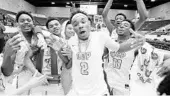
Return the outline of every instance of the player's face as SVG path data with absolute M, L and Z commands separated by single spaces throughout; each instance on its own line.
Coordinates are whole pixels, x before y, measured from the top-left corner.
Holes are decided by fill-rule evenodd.
M 58 20 L 53 20 L 48 23 L 48 28 L 49 32 L 50 32 L 58 36 L 61 34 L 61 25 Z
M 119 26 L 124 19 L 125 21 L 125 17 L 122 15 L 117 15 L 115 19 L 115 24 Z
M 68 24 L 66 27 L 65 35 L 69 38 L 75 35 L 75 32 L 74 32 L 72 24 Z
M 18 25 L 20 28 L 22 32 L 30 32 L 33 28 L 33 22 L 32 18 L 28 15 L 27 14 L 23 14 L 19 16 L 21 17 L 18 18 Z
M 123 36 L 121 35 L 125 36 L 130 36 L 130 32 L 129 29 L 131 28 L 131 24 L 127 21 L 124 21 L 118 26 L 117 33 L 119 36 Z
M 87 16 L 81 13 L 77 13 L 77 14 L 73 16 L 72 21 L 73 28 L 79 38 L 79 39 L 83 40 L 87 40 L 90 34 L 91 26 L 90 21 L 89 21 Z

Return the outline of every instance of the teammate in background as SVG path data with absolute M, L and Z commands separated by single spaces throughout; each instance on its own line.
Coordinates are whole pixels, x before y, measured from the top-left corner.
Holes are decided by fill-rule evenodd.
M 66 68 L 66 65 L 64 64 L 63 63 L 61 77 L 61 81 L 65 94 L 66 95 L 69 91 L 71 87 L 72 82 L 71 71 L 71 67 L 70 69 Z M 65 39 L 68 44 L 68 40 L 69 42 L 70 38 L 74 38 L 75 34 L 75 30 L 74 32 L 73 27 L 70 21 L 68 21 L 68 20 L 64 22 L 62 26 L 63 30 L 62 32 L 64 39 L 65 37 Z
M 136 34 L 132 33 L 138 38 L 133 39 L 129 39 L 129 40 L 121 44 L 118 43 L 113 40 L 107 35 L 103 32 L 91 32 L 91 23 L 89 19 L 87 14 L 81 11 L 76 11 L 78 12 L 73 13 L 70 19 L 71 22 L 76 33 L 78 38 L 73 38 L 73 39 L 69 41 L 69 45 L 71 48 L 71 50 L 67 48 L 62 50 L 61 52 L 63 56 L 68 56 L 69 59 L 72 64 L 72 78 L 73 82 L 72 83 L 72 87 L 67 96 L 98 96 L 109 95 L 106 83 L 104 79 L 103 69 L 102 64 L 102 56 L 104 47 L 110 48 L 113 51 L 118 52 L 116 51 L 123 52 L 128 51 L 140 46 L 144 44 L 144 39 L 141 35 L 134 33 Z
M 127 19 L 126 15 L 125 15 L 122 13 L 120 13 L 115 16 L 115 19 L 114 26 L 108 18 L 108 14 L 109 10 L 113 3 L 113 0 L 109 0 L 106 5 L 102 14 L 103 18 L 104 21 L 110 33 L 110 36 L 115 39 L 117 39 L 117 35 L 116 30 L 119 25 L 120 25 L 123 20 Z M 137 8 L 140 16 L 138 21 L 136 22 L 135 23 L 135 30 L 138 30 L 142 25 L 148 17 L 148 13 L 147 11 L 144 3 L 143 0 L 135 0 L 137 4 Z
M 20 11 L 16 16 L 16 22 L 18 23 L 18 27 L 21 33 L 22 34 L 17 34 L 9 39 L 5 45 L 4 52 L 3 62 L 1 68 L 2 72 L 5 77 L 9 77 L 16 76 L 16 82 L 14 82 L 15 84 L 14 89 L 16 88 L 20 88 L 25 85 L 25 83 L 29 81 L 31 78 L 34 73 L 37 72 L 37 71 L 33 63 L 36 65 L 33 61 L 32 57 L 34 57 L 36 58 L 35 53 L 37 54 L 40 52 L 37 50 L 40 50 L 42 46 L 38 46 L 39 43 L 38 43 L 40 39 L 38 39 L 35 33 L 36 33 L 34 29 L 34 25 L 33 18 L 31 14 L 25 11 Z M 22 71 L 17 73 L 18 74 L 13 74 L 16 69 L 14 68 L 15 64 L 15 60 L 16 54 L 15 54 L 19 49 L 20 51 L 20 47 L 23 47 L 19 44 L 24 41 L 25 42 L 27 42 L 28 46 L 27 46 L 29 50 L 23 59 L 24 59 L 24 65 L 25 65 Z M 20 94 L 25 92 L 27 95 L 26 91 L 27 93 L 29 89 L 24 90 L 23 92 L 23 90 L 19 92 Z M 38 62 L 39 58 L 35 59 L 37 62 L 35 63 L 40 63 L 42 62 Z M 7 81 L 6 82 L 12 81 L 13 79 L 13 78 L 8 81 L 6 78 Z M 46 82 L 46 79 L 42 79 L 42 81 Z M 16 95 L 19 93 L 13 93 Z M 9 91 L 7 87 L 6 90 L 8 90 Z M 40 76 L 41 74 L 37 75 Z M 40 84 L 39 82 L 40 86 L 42 83 Z M 44 45 L 43 43 L 42 45 Z
M 105 70 L 107 74 L 107 77 L 108 83 L 110 87 L 110 94 L 113 95 L 128 95 L 130 94 L 129 86 L 130 80 L 129 82 L 129 77 L 130 73 L 129 72 L 135 58 L 135 53 L 137 50 L 138 49 L 133 49 L 127 52 L 115 52 L 109 49 L 109 60 L 108 65 L 105 65 Z M 134 24 L 129 20 L 123 20 L 122 22 L 117 29 L 118 38 L 117 41 L 120 44 L 124 42 L 125 42 L 131 38 L 132 38 L 132 32 L 130 32 L 134 30 Z
M 44 58 L 43 60 L 48 62 L 44 62 L 43 64 L 39 64 L 38 70 L 40 70 L 42 74 L 46 75 L 48 76 L 47 80 L 48 80 L 49 85 L 45 86 L 41 86 L 34 88 L 32 88 L 30 92 L 31 92 L 32 95 L 41 95 L 39 94 L 46 95 L 64 95 L 63 89 L 61 85 L 60 74 L 61 76 L 63 62 L 58 55 L 58 51 L 60 48 L 64 43 L 64 39 L 61 34 L 61 25 L 58 19 L 56 18 L 49 18 L 46 23 L 46 27 L 48 30 L 48 34 L 44 34 L 44 36 L 48 46 L 45 50 L 45 53 L 48 53 L 46 54 L 44 54 Z
M 107 70 L 106 68 L 107 77 L 108 77 L 107 79 L 109 83 L 111 94 L 116 95 L 129 95 L 129 71 L 134 59 L 135 50 L 133 50 L 126 52 L 121 53 L 119 52 L 112 52 L 112 51 L 105 48 L 105 50 L 103 56 L 104 57 L 106 57 L 109 55 L 109 58 L 106 58 L 105 59 L 106 62 L 107 60 L 108 59 L 109 59 L 109 62 L 107 62 L 109 65 L 110 66 L 104 66 L 108 68 Z M 115 21 L 113 26 L 107 16 L 110 8 L 112 6 L 113 2 L 113 0 L 109 0 L 106 5 L 102 14 L 103 18 L 104 21 L 109 31 L 111 38 L 116 40 L 120 43 L 121 43 L 127 40 L 131 37 L 130 31 L 129 33 L 129 28 L 131 28 L 134 30 L 138 30 L 142 25 L 144 23 L 148 16 L 143 0 L 135 0 L 137 3 L 137 8 L 139 12 L 140 16 L 139 20 L 134 24 L 128 20 L 127 22 L 126 20 L 127 16 L 121 13 L 120 13 L 115 16 Z M 125 61 L 128 64 L 124 64 Z M 108 53 L 106 52 L 109 52 L 109 54 Z
M 75 31 L 74 33 L 73 27 L 70 21 L 66 20 L 68 21 L 65 21 L 62 25 L 62 33 L 61 33 L 64 39 L 65 38 L 67 40 L 68 40 L 72 37 L 75 36 Z

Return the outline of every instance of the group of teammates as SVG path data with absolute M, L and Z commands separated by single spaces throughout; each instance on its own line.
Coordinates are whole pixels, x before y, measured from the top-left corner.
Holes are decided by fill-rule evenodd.
M 138 65 L 132 65 L 136 55 L 140 54 L 140 50 L 144 49 L 142 46 L 146 45 L 144 36 L 134 31 L 140 28 L 142 24 L 143 24 L 147 17 L 147 12 L 143 0 L 136 0 L 140 17 L 140 18 L 134 25 L 131 21 L 126 19 L 126 16 L 122 14 L 118 14 L 115 18 L 115 22 L 116 26 L 113 26 L 108 19 L 107 15 L 113 1 L 114 0 L 109 0 L 102 14 L 106 25 L 110 33 L 110 36 L 103 32 L 91 32 L 91 23 L 89 19 L 87 14 L 81 11 L 77 11 L 72 14 L 69 21 L 64 24 L 65 25 L 64 36 L 62 36 L 61 29 L 61 25 L 58 20 L 54 18 L 47 21 L 46 26 L 48 30 L 51 34 L 44 32 L 35 27 L 34 28 L 33 20 L 32 16 L 28 13 L 24 11 L 19 12 L 16 17 L 16 22 L 18 23 L 19 33 L 8 40 L 4 48 L 3 62 L 1 67 L 1 71 L 5 77 L 5 81 L 8 83 L 13 82 L 11 81 L 15 76 L 16 82 L 13 80 L 14 87 L 15 91 L 9 94 L 18 95 L 22 94 L 29 95 L 57 95 L 62 94 L 68 96 L 98 96 L 121 95 L 131 95 L 131 93 L 135 95 L 134 91 L 129 81 L 136 82 L 129 78 L 131 66 L 132 66 L 134 76 L 134 78 L 137 72 L 136 70 L 141 69 Z M 153 54 L 155 52 L 158 60 L 159 60 L 158 65 L 162 64 L 158 67 L 167 68 L 169 63 L 169 55 L 158 51 L 154 48 Z M 51 65 L 42 65 L 43 53 L 43 49 L 47 48 L 48 45 L 50 47 Z M 102 59 L 103 51 L 105 47 L 109 49 L 109 61 L 107 65 L 103 69 L 102 64 Z M 109 91 L 106 83 L 104 77 L 103 70 L 105 69 L 109 86 Z M 24 49 L 21 42 L 25 42 L 25 43 L 29 50 L 20 51 L 18 50 Z M 61 74 L 61 79 L 62 87 L 59 81 L 54 83 L 55 79 L 59 78 L 57 74 Z M 20 53 L 22 63 L 18 63 L 16 59 L 19 53 Z M 145 85 L 147 82 L 143 83 L 140 79 L 137 83 Z M 64 91 L 63 93 L 58 91 L 57 92 L 58 88 Z M 150 68 L 149 72 L 154 70 L 154 68 Z M 7 87 L 5 92 L 9 92 Z M 78 35 L 73 36 L 74 32 Z M 152 62 L 148 64 L 152 66 Z M 141 91 L 141 89 L 134 89 L 137 90 Z M 59 42 L 55 43 L 57 39 Z M 65 31 L 69 31 L 68 33 Z M 140 68 L 135 69 L 137 67 Z M 150 67 L 146 67 L 146 69 Z M 74 36 L 71 38 L 69 37 Z M 58 47 L 61 46 L 62 48 Z

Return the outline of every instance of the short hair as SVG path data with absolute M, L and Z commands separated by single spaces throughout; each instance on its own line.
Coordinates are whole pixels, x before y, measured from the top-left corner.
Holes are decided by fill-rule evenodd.
M 125 19 L 127 19 L 126 15 L 122 13 L 119 13 L 115 16 L 115 20 L 118 15 L 122 15 Z
M 133 22 L 131 20 L 127 19 L 126 19 L 122 21 L 126 21 L 130 23 L 132 29 L 135 30 L 135 26 Z
M 69 21 L 66 23 L 66 26 L 72 23 Z
M 48 25 L 49 23 L 50 22 L 54 20 L 60 21 L 57 19 L 59 18 L 49 17 L 46 23 L 46 28 L 49 29 Z
M 31 17 L 32 20 L 34 20 L 32 15 L 30 15 L 32 14 L 26 11 L 19 11 L 16 16 L 16 22 L 18 22 L 19 18 L 22 14 L 25 14 Z
M 70 20 L 68 21 L 72 22 L 72 20 L 73 16 L 74 16 L 79 13 L 84 14 L 86 17 L 87 15 L 88 20 L 92 23 L 91 17 L 90 19 L 89 16 L 86 12 L 80 10 L 76 10 L 78 11 L 73 12 L 70 17 Z

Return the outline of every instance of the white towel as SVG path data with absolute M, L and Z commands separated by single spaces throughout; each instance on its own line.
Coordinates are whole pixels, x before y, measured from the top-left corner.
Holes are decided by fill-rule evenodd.
M 145 96 L 155 96 L 156 94 L 156 81 L 157 81 L 155 77 L 158 70 L 162 65 L 164 56 L 163 53 L 149 44 L 147 43 L 145 43 L 138 51 L 138 55 L 135 60 L 130 73 L 131 75 L 130 85 L 131 87 L 131 96 L 140 96 L 138 95 Z

